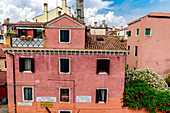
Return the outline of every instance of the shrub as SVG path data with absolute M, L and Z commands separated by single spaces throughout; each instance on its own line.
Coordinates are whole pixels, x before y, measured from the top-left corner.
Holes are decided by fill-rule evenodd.
M 170 102 L 170 95 L 169 93 L 164 91 L 165 92 L 157 92 L 154 88 L 150 88 L 150 86 L 145 81 L 138 79 L 134 79 L 136 80 L 131 80 L 126 84 L 125 89 L 123 95 L 124 95 L 123 100 L 123 106 L 125 107 L 127 106 L 128 108 L 136 110 L 136 109 L 140 110 L 142 109 L 146 109 L 146 110 L 151 112 L 152 113 L 156 113 L 158 109 L 158 111 L 168 111 L 170 110 L 169 106 Z
M 154 73 L 153 70 L 149 69 L 142 69 L 138 70 L 128 69 L 130 70 L 126 70 L 125 81 L 127 83 L 131 80 L 133 80 L 138 79 L 143 80 L 148 83 L 148 85 L 152 88 L 156 89 L 157 91 L 162 90 L 167 90 L 167 85 L 163 78 L 161 76 Z

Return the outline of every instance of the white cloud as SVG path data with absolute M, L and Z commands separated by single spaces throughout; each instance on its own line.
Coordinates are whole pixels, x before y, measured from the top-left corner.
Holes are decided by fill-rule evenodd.
M 43 3 L 48 3 L 48 10 L 50 10 L 56 7 L 57 6 L 62 6 L 62 0 L 18 0 L 14 2 L 13 0 L 1 0 L 0 3 L 1 4 L 0 11 L 0 17 L 1 17 L 0 21 L 2 22 L 5 20 L 3 19 L 10 18 L 11 20 L 11 22 L 16 22 L 21 20 L 24 21 L 25 19 L 25 18 L 29 21 L 33 21 L 32 19 L 33 17 L 38 15 L 43 14 Z M 101 23 L 104 18 L 109 26 L 115 25 L 118 26 L 125 24 L 125 19 L 121 16 L 116 16 L 115 17 L 114 12 L 109 12 L 106 14 L 98 14 L 98 11 L 102 9 L 112 9 L 112 7 L 109 7 L 109 5 L 114 3 L 115 2 L 111 1 L 93 0 L 84 0 L 85 10 L 85 21 L 87 24 L 92 24 L 95 22 L 93 21 L 98 21 L 99 25 Z M 71 7 L 72 11 L 71 9 L 72 13 L 73 13 L 76 6 L 76 4 L 75 6 L 76 0 L 67 0 L 67 5 Z

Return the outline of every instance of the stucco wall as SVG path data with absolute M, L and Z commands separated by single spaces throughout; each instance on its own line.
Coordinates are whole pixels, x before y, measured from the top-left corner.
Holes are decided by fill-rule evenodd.
M 122 31 L 117 31 L 117 36 L 120 36 L 123 37 L 126 41 L 128 37 L 126 32 L 129 30 L 120 30 Z
M 91 28 L 90 30 L 90 34 L 93 35 L 106 35 L 106 29 L 95 29 Z
M 131 51 L 132 55 L 134 50 L 133 48 L 135 44 L 139 45 L 138 50 L 139 48 L 138 55 L 138 61 L 137 68 L 146 68 L 146 67 L 154 69 L 155 72 L 159 74 L 168 73 L 170 73 L 170 58 L 169 60 L 170 55 L 168 52 L 170 48 L 169 42 L 170 32 L 169 33 L 170 19 L 168 18 L 145 18 L 140 22 L 138 22 L 129 26 L 129 30 L 130 28 L 132 31 L 132 37 L 130 37 L 128 41 L 128 45 L 132 45 L 130 53 Z M 145 36 L 145 28 L 151 28 L 151 36 Z M 140 32 L 138 37 L 134 36 L 136 34 L 134 33 L 136 28 L 139 28 Z M 135 56 L 132 56 L 128 57 L 128 60 L 131 59 L 130 63 L 132 64 L 134 57 Z
M 34 101 L 32 106 L 17 106 L 17 109 L 21 111 L 22 109 L 22 113 L 28 113 L 29 109 L 33 109 L 33 113 L 37 111 L 45 111 L 45 109 L 40 107 L 40 103 L 36 103 L 35 100 L 36 96 L 43 97 L 56 97 L 58 102 L 54 102 L 53 105 L 54 107 L 49 110 L 56 111 L 66 109 L 70 110 L 74 110 L 74 100 L 76 96 L 92 96 L 92 103 L 76 103 L 77 110 L 82 107 L 91 109 L 92 108 L 121 108 L 122 104 L 120 99 L 123 95 L 122 94 L 124 90 L 124 79 L 125 71 L 123 71 L 125 68 L 125 56 L 100 55 L 61 55 L 39 54 L 15 54 L 15 64 L 16 84 L 20 85 L 16 86 L 17 98 L 16 97 L 17 102 L 23 102 L 22 95 L 22 88 L 24 85 L 34 87 Z M 35 63 L 35 73 L 29 73 L 19 72 L 19 56 L 33 56 Z M 110 58 L 110 75 L 100 75 L 96 74 L 97 62 L 97 58 Z M 59 74 L 59 58 L 64 57 L 71 58 L 71 74 Z M 96 96 L 96 88 L 108 88 L 108 103 L 104 104 L 105 103 L 95 104 Z M 59 87 L 70 87 L 71 94 L 70 97 L 70 103 L 59 103 Z M 8 84 L 13 84 L 12 73 L 12 57 L 7 54 L 8 66 L 8 74 L 7 72 Z M 13 86 L 9 85 L 8 88 L 9 98 L 8 96 L 9 101 L 10 111 L 14 110 L 13 109 Z M 74 96 L 73 92 L 75 92 L 75 96 Z M 35 88 L 35 84 L 37 85 Z

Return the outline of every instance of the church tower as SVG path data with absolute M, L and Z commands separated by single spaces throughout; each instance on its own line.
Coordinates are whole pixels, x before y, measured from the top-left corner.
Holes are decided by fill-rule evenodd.
M 84 0 L 76 0 L 76 9 L 75 14 L 76 12 L 76 18 L 77 18 L 82 21 L 84 22 Z

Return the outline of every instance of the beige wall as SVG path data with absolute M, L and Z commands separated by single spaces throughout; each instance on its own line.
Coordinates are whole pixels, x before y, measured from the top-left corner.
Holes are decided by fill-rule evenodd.
M 59 17 L 58 12 L 61 11 L 61 15 L 63 15 L 65 13 L 70 16 L 72 16 L 71 11 L 70 13 L 70 8 L 69 7 L 65 7 L 65 8 L 60 9 L 62 8 L 56 8 L 48 12 L 47 17 L 48 15 L 48 21 L 49 21 L 57 17 Z M 37 19 L 37 22 L 47 22 L 44 14 L 39 16 L 38 16 L 34 18 L 34 22 L 36 22 Z
M 129 30 L 120 30 L 122 31 L 117 31 L 117 36 L 121 36 L 122 37 L 126 40 L 127 40 L 127 36 L 128 37 L 126 32 Z
M 106 29 L 95 29 L 91 28 L 90 30 L 90 34 L 93 35 L 106 35 Z
M 0 59 L 0 71 L 7 71 L 7 68 L 5 68 L 5 63 L 6 59 Z

